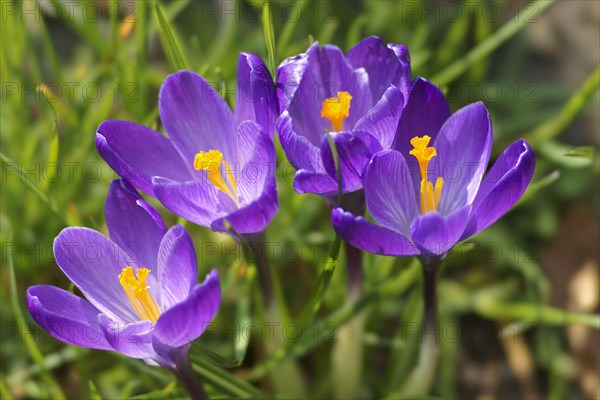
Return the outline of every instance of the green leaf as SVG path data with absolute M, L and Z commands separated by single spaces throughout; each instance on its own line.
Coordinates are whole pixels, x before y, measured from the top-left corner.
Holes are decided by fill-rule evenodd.
M 201 356 L 190 354 L 190 356 L 194 370 L 203 378 L 203 382 L 213 387 L 227 396 L 234 398 L 265 398 L 265 394 L 250 384 L 230 374 L 212 363 Z
M 596 153 L 596 151 L 595 147 L 590 145 L 591 146 L 581 146 L 573 148 L 564 153 L 565 156 L 572 157 L 578 157 L 585 158 L 591 160 L 595 157 Z
M 49 148 L 48 161 L 48 166 L 52 165 L 56 165 L 58 159 L 59 149 L 59 137 L 58 130 L 57 115 L 56 110 L 52 103 L 48 97 L 46 91 L 39 87 L 38 86 L 37 90 L 50 107 L 52 111 L 53 116 L 51 128 L 52 135 Z M 50 168 L 45 180 L 44 178 L 41 183 L 42 189 L 47 190 L 49 183 L 55 179 L 58 172 L 58 168 Z
M 532 2 L 530 6 L 522 9 L 520 13 L 508 22 L 501 28 L 467 53 L 466 55 L 460 57 L 446 68 L 434 75 L 431 81 L 440 86 L 444 86 L 452 82 L 473 65 L 487 56 L 522 29 L 538 15 L 547 8 L 554 3 L 554 0 L 540 0 Z
M 265 0 L 263 4 L 263 8 L 262 19 L 265 38 L 268 56 L 269 68 L 273 77 L 276 73 L 275 38 L 273 24 L 273 19 L 271 15 L 270 8 L 270 2 Z
M 160 37 L 170 65 L 173 71 L 175 71 L 188 69 L 185 59 L 180 50 L 173 32 L 168 22 L 165 18 L 162 10 L 157 1 L 155 4 L 155 9 L 160 29 Z

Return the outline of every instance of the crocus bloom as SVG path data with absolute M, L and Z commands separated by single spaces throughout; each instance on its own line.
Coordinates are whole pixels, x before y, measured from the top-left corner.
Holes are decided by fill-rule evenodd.
M 281 144 L 289 161 L 297 170 L 294 181 L 294 189 L 301 194 L 307 192 L 325 195 L 332 195 L 338 193 L 335 164 L 327 137 L 328 131 L 334 140 L 339 155 L 343 192 L 352 192 L 362 188 L 361 177 L 364 167 L 375 152 L 391 147 L 407 96 L 412 85 L 409 55 L 405 45 L 385 44 L 376 37 L 369 37 L 356 44 L 346 55 L 336 46 L 313 43 L 305 53 L 284 60 L 277 70 L 277 93 L 280 110 L 277 128 Z
M 334 228 L 342 238 L 354 246 L 373 253 L 398 256 L 421 255 L 438 257 L 445 255 L 452 246 L 486 228 L 508 211 L 522 195 L 531 180 L 535 167 L 533 151 L 525 140 L 518 140 L 507 148 L 484 177 L 492 146 L 492 126 L 488 112 L 482 103 L 475 103 L 463 108 L 446 119 L 447 105 L 440 92 L 422 82 L 429 95 L 415 101 L 429 106 L 420 110 L 416 108 L 405 125 L 400 126 L 394 149 L 382 151 L 373 156 L 362 177 L 367 207 L 376 224 L 338 208 L 334 209 L 332 217 Z
M 63 230 L 54 241 L 54 254 L 59 267 L 81 292 L 85 299 L 57 287 L 46 285 L 31 286 L 27 292 L 27 304 L 33 319 L 53 337 L 66 343 L 89 348 L 117 351 L 129 357 L 142 359 L 174 370 L 182 360 L 187 360 L 188 345 L 203 333 L 219 309 L 221 298 L 219 277 L 213 269 L 202 284 L 197 284 L 198 272 L 195 252 L 190 236 L 182 226 L 175 226 L 168 230 L 159 214 L 131 186 L 120 180 L 112 182 L 106 203 L 105 210 L 110 239 L 98 232 L 84 227 L 70 227 Z
M 260 58 L 252 54 L 240 53 L 238 65 L 237 99 L 234 113 L 204 78 L 190 71 L 181 71 L 167 77 L 161 88 L 159 96 L 159 113 L 169 139 L 147 127 L 130 122 L 112 120 L 103 122 L 99 127 L 96 136 L 96 146 L 101 155 L 114 170 L 142 191 L 157 198 L 168 210 L 197 224 L 209 227 L 216 231 L 227 231 L 225 220 L 240 234 L 260 232 L 266 227 L 278 209 L 277 193 L 275 179 L 276 157 L 272 138 L 277 108 L 274 85 L 266 67 Z

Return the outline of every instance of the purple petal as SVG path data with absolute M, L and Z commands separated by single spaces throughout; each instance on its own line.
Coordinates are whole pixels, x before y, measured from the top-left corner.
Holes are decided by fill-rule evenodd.
M 276 165 L 276 159 L 275 148 L 272 139 L 264 133 L 260 126 L 251 121 L 246 121 L 239 126 L 238 135 L 238 158 L 239 162 L 236 168 L 239 172 L 237 179 L 237 184 L 239 195 L 241 205 L 249 204 L 259 198 L 268 182 L 275 177 Z
M 418 247 L 422 254 L 439 255 L 444 255 L 459 241 L 464 230 L 472 207 L 468 205 L 447 216 L 444 216 L 437 212 L 430 212 L 423 215 L 419 215 L 413 222 L 411 226 L 411 236 L 414 243 Z
M 339 132 L 332 135 L 338 154 L 339 163 L 339 167 L 342 177 L 342 185 L 344 193 L 355 191 L 362 188 L 361 176 L 365 167 L 371 158 L 372 154 L 367 145 L 360 139 L 351 133 L 343 132 Z M 321 146 L 321 153 L 325 167 L 329 175 L 337 182 L 337 174 L 333 155 L 330 144 L 326 136 L 324 137 Z M 368 133 L 363 133 L 362 137 L 367 137 Z
M 140 321 L 132 323 L 125 323 L 121 321 L 115 321 L 101 314 L 99 319 L 105 336 L 114 349 L 127 356 L 132 358 L 145 359 L 154 359 L 157 355 L 152 346 L 152 340 L 154 324 L 150 321 Z
M 384 94 L 374 107 L 362 118 L 357 122 L 354 131 L 365 131 L 377 139 L 382 149 L 388 149 L 392 146 L 396 133 L 397 127 L 403 111 L 404 101 L 404 97 L 400 89 L 393 86 L 384 92 Z
M 266 66 L 260 57 L 250 53 L 240 53 L 238 59 L 238 66 L 236 96 L 236 103 L 234 109 L 235 123 L 237 127 L 243 120 L 249 120 L 257 122 L 262 128 L 269 138 L 273 137 L 275 122 L 277 111 L 277 100 L 275 94 L 275 87 L 271 76 Z
M 187 299 L 164 312 L 157 321 L 154 332 L 154 346 L 161 354 L 168 353 L 170 349 L 174 349 L 186 345 L 199 337 L 206 329 L 218 311 L 221 303 L 221 292 L 219 278 L 216 270 L 213 269 L 202 284 L 195 287 Z
M 492 146 L 492 127 L 490 117 L 483 103 L 479 102 L 467 106 L 459 110 L 450 117 L 442 127 L 433 145 L 436 149 L 437 155 L 431 160 L 429 170 L 429 181 L 435 182 L 437 177 L 441 176 L 444 180 L 444 185 L 441 200 L 437 210 L 443 215 L 448 215 L 468 204 L 472 203 L 478 190 L 482 178 L 487 166 Z
M 277 73 L 277 97 L 279 105 L 279 112 L 282 112 L 288 108 L 296 93 L 308 65 L 308 53 L 302 53 L 291 57 L 287 58 L 278 66 Z
M 114 320 L 120 320 L 124 322 L 138 321 L 139 317 L 133 308 L 120 283 L 118 277 L 124 267 L 137 265 L 119 246 L 97 231 L 81 227 L 70 227 L 61 231 L 54 241 L 54 256 L 59 266 L 65 274 L 81 291 L 90 302 L 104 314 Z
M 152 176 L 159 176 L 178 181 L 183 181 L 191 179 L 190 169 L 184 163 L 179 154 L 170 141 L 154 130 L 132 122 L 111 120 L 103 122 L 98 129 L 95 140 L 98 151 L 112 169 L 136 187 L 148 194 L 153 195 L 151 180 Z
M 384 227 L 401 233 L 406 237 L 410 237 L 410 225 L 412 221 L 419 212 L 417 198 L 413 188 L 412 182 L 405 159 L 399 152 L 392 150 L 386 150 L 378 153 L 373 157 L 364 174 L 363 181 L 367 207 L 374 220 Z
M 288 111 L 284 111 L 277 120 L 277 129 L 281 145 L 285 153 L 287 158 L 296 169 L 305 169 L 309 171 L 317 171 L 325 174 L 324 166 L 322 164 L 319 147 L 321 142 L 317 145 L 310 142 L 308 138 L 297 134 L 294 128 L 295 123 L 289 115 Z
M 63 342 L 83 347 L 104 350 L 114 350 L 106 339 L 98 321 L 101 312 L 84 299 L 62 289 L 47 285 L 40 285 L 27 288 L 27 303 L 30 314 L 37 323 L 53 337 Z
M 163 124 L 169 136 L 182 156 L 186 165 L 193 166 L 194 157 L 200 151 L 217 150 L 221 152 L 228 163 L 235 164 L 236 160 L 236 141 L 233 115 L 227 104 L 206 80 L 194 72 L 188 71 L 180 71 L 167 77 L 160 90 L 159 97 L 159 113 Z
M 212 223 L 211 228 L 213 231 L 228 232 L 224 222 L 227 221 L 236 232 L 240 234 L 256 233 L 264 230 L 275 215 L 278 209 L 278 204 L 277 191 L 275 179 L 273 175 L 267 182 L 261 195 L 251 203 L 242 207 L 238 210 L 216 220 Z
M 190 221 L 203 226 L 210 226 L 213 220 L 235 209 L 236 205 L 228 195 L 217 189 L 211 184 L 207 182 L 198 180 L 199 181 L 177 182 L 160 178 L 153 178 L 153 184 L 157 199 L 168 209 L 174 213 Z
M 156 266 L 158 247 L 167 229 L 159 213 L 147 202 L 124 180 L 115 180 L 111 182 L 105 206 L 106 221 L 111 239 L 123 249 L 127 250 L 130 255 L 139 266 L 154 270 Z
M 409 142 L 413 137 L 427 135 L 431 137 L 431 146 L 435 141 L 437 136 L 442 126 L 451 114 L 449 106 L 443 94 L 436 86 L 424 79 L 419 77 L 415 81 L 400 119 L 395 140 L 392 146 L 393 149 L 400 151 L 405 158 L 409 167 L 411 176 L 413 177 L 415 190 L 418 194 L 421 178 L 419 166 L 417 161 L 413 156 L 409 154 L 413 147 Z
M 161 298 L 162 302 L 161 309 L 163 312 L 186 299 L 196 283 L 198 278 L 198 273 L 196 255 L 193 243 L 187 231 L 181 225 L 176 225 L 169 230 L 163 238 L 158 251 L 158 281 L 160 286 Z
M 294 190 L 299 194 L 310 193 L 327 196 L 332 195 L 337 195 L 338 191 L 337 180 L 327 173 L 319 173 L 306 170 L 298 170 L 295 175 L 293 185 Z
M 394 231 L 376 225 L 369 222 L 361 216 L 357 217 L 348 212 L 344 212 L 341 208 L 337 207 L 332 210 L 332 223 L 335 230 L 345 241 L 353 246 L 368 252 L 376 254 L 395 256 L 407 256 L 419 254 L 419 252 L 413 244 L 404 236 Z
M 535 160 L 533 152 L 528 143 L 521 139 L 510 145 L 500 156 L 483 180 L 473 204 L 473 209 L 466 229 L 463 235 L 462 239 L 473 235 L 491 225 L 510 209 L 523 194 L 532 178 L 535 168 Z
M 402 56 L 402 60 L 409 61 L 403 63 L 392 47 L 387 45 L 378 37 L 373 36 L 364 39 L 355 45 L 348 53 L 347 57 L 353 68 L 364 68 L 368 74 L 370 90 L 372 95 L 372 103 L 375 104 L 381 97 L 391 84 L 399 88 L 408 87 L 411 81 L 410 61 L 408 56 L 408 52 L 405 46 L 396 45 L 398 53 Z

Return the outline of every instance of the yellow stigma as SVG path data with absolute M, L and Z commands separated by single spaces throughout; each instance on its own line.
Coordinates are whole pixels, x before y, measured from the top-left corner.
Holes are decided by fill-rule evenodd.
M 202 170 L 207 171 L 207 175 L 210 183 L 215 187 L 230 196 L 235 203 L 239 206 L 237 184 L 232 170 L 227 162 L 223 160 L 223 154 L 217 150 L 210 150 L 207 152 L 201 151 L 196 154 L 194 161 L 194 168 L 199 171 Z M 228 185 L 222 176 L 220 168 L 222 162 L 226 171 Z
M 343 128 L 343 120 L 349 116 L 350 103 L 353 97 L 347 92 L 337 92 L 337 97 L 328 98 L 322 102 L 322 106 L 321 117 L 329 119 L 331 123 L 330 131 L 341 131 Z
M 424 214 L 428 212 L 436 211 L 441 198 L 444 182 L 443 178 L 439 177 L 436 179 L 435 186 L 430 182 L 428 181 L 427 172 L 429 162 L 433 157 L 437 155 L 435 147 L 429 147 L 429 143 L 432 138 L 426 135 L 422 137 L 414 136 L 410 142 L 413 148 L 409 153 L 415 157 L 418 160 L 421 174 L 420 195 L 420 199 L 421 213 Z
M 128 298 L 136 311 L 142 319 L 156 323 L 160 315 L 160 310 L 148 290 L 149 288 L 146 283 L 147 278 L 151 270 L 144 268 L 137 268 L 137 278 L 131 266 L 126 266 L 121 272 L 118 277 L 121 284 Z

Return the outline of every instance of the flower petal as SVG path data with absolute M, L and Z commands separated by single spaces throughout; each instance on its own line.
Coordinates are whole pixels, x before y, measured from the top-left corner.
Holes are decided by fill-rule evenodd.
M 317 145 L 311 143 L 307 137 L 297 134 L 294 127 L 296 124 L 292 119 L 287 110 L 278 117 L 277 124 L 277 129 L 281 145 L 290 163 L 297 169 L 304 169 L 311 171 L 326 173 L 322 164 L 319 147 L 320 143 Z
M 467 106 L 459 110 L 450 117 L 442 127 L 433 145 L 437 151 L 437 155 L 431 160 L 429 170 L 429 181 L 434 183 L 439 176 L 443 177 L 444 185 L 441 200 L 437 210 L 443 215 L 448 215 L 468 204 L 472 203 L 476 195 L 490 156 L 492 143 L 492 126 L 489 114 L 483 103 L 479 102 Z
M 382 149 L 390 149 L 396 135 L 397 127 L 403 111 L 404 103 L 404 97 L 400 89 L 391 86 L 382 96 L 375 106 L 363 117 L 357 122 L 354 128 L 355 131 L 364 131 L 376 138 Z
M 275 126 L 275 120 L 277 112 L 277 100 L 275 94 L 275 87 L 270 73 L 261 58 L 256 55 L 249 53 L 240 53 L 238 59 L 237 85 L 236 92 L 236 103 L 234 109 L 235 126 L 238 126 L 242 121 L 247 120 L 255 121 L 260 125 L 267 136 L 272 139 Z
M 136 266 L 132 259 L 117 244 L 98 232 L 84 227 L 70 227 L 62 230 L 54 241 L 54 256 L 59 266 L 64 273 L 81 291 L 90 302 L 103 313 L 112 319 L 127 322 L 139 321 L 139 317 L 133 308 L 120 283 L 118 277 L 125 266 Z
M 153 188 L 159 201 L 168 209 L 174 213 L 190 221 L 203 226 L 210 226 L 213 220 L 235 209 L 236 205 L 228 195 L 215 188 L 212 184 L 201 180 L 184 182 L 177 182 L 161 178 L 153 178 Z
M 447 216 L 444 216 L 437 212 L 431 212 L 418 216 L 413 222 L 411 226 L 411 236 L 414 243 L 418 247 L 422 254 L 435 255 L 444 255 L 459 241 L 464 230 L 472 207 L 468 205 Z
M 164 312 L 160 317 L 156 324 L 154 332 L 154 348 L 162 355 L 168 354 L 171 350 L 186 345 L 199 337 L 206 329 L 218 311 L 221 303 L 221 292 L 219 278 L 216 270 L 213 269 L 202 284 L 196 286 L 187 299 Z
M 84 299 L 57 287 L 46 285 L 30 286 L 27 291 L 27 303 L 29 311 L 34 320 L 38 324 L 53 337 L 62 342 L 88 348 L 104 350 L 114 350 L 105 337 L 97 318 L 101 312 Z
M 308 53 L 301 53 L 286 59 L 277 67 L 277 86 L 276 90 L 280 113 L 287 110 L 296 93 L 308 65 Z M 319 44 L 313 44 L 313 46 L 318 45 Z
M 153 270 L 157 267 L 157 254 L 160 243 L 167 229 L 161 216 L 153 207 L 140 196 L 136 190 L 123 180 L 115 180 L 111 182 L 105 205 L 106 222 L 109 230 L 111 240 L 118 244 L 121 248 L 127 250 L 129 254 L 139 266 Z
M 332 135 L 338 155 L 340 172 L 342 176 L 342 185 L 344 193 L 355 191 L 362 188 L 361 176 L 365 167 L 371 158 L 372 154 L 367 145 L 360 139 L 352 133 L 344 132 L 339 132 Z M 323 159 L 323 163 L 329 175 L 337 182 L 337 175 L 334 158 L 328 138 L 324 136 L 321 146 L 321 154 Z M 362 131 L 362 137 L 369 137 L 368 133 Z
M 473 209 L 466 229 L 463 235 L 462 239 L 473 235 L 491 225 L 509 210 L 518 200 L 522 196 L 531 180 L 535 169 L 535 159 L 532 149 L 526 141 L 521 139 L 510 145 L 499 157 L 483 180 L 473 204 Z
M 109 120 L 102 123 L 98 128 L 95 140 L 98 151 L 112 169 L 136 187 L 148 194 L 153 195 L 151 180 L 152 176 L 159 176 L 178 181 L 183 181 L 191 179 L 191 175 L 189 167 L 185 165 L 178 152 L 169 140 L 154 130 L 138 124 L 126 121 Z
M 248 204 L 259 198 L 263 192 L 265 187 L 270 179 L 274 179 L 276 168 L 276 157 L 274 144 L 272 139 L 266 135 L 260 126 L 252 121 L 246 121 L 239 125 L 238 134 L 238 158 L 239 162 L 236 167 L 239 171 L 237 183 L 241 205 Z
M 410 237 L 410 226 L 412 221 L 419 212 L 416 195 L 414 191 L 407 164 L 402 154 L 394 150 L 386 150 L 374 155 L 363 176 L 363 181 L 367 207 L 374 220 L 384 227 L 401 233 L 406 237 Z
M 397 128 L 395 139 L 392 148 L 401 152 L 407 162 L 410 171 L 410 175 L 413 176 L 415 192 L 419 192 L 421 177 L 420 169 L 417 161 L 413 156 L 409 154 L 413 147 L 409 142 L 413 137 L 427 135 L 431 137 L 431 143 L 434 143 L 443 124 L 450 117 L 451 113 L 449 105 L 441 91 L 434 85 L 425 79 L 418 77 L 415 81 L 408 98 Z
M 158 357 L 152 346 L 152 340 L 154 323 L 145 320 L 132 323 L 125 323 L 121 321 L 115 321 L 101 314 L 99 319 L 105 336 L 113 348 L 128 357 L 142 359 L 153 359 Z
M 226 161 L 231 164 L 236 164 L 236 141 L 233 114 L 227 104 L 206 80 L 196 73 L 189 71 L 180 71 L 167 77 L 160 90 L 159 97 L 159 113 L 163 124 L 169 136 L 182 156 L 185 164 L 192 166 L 195 156 L 199 151 L 218 150 L 223 154 Z
M 187 231 L 181 225 L 175 225 L 165 235 L 160 244 L 158 252 L 158 281 L 160 288 L 162 302 L 161 309 L 163 312 L 186 299 L 196 283 L 198 278 L 198 271 L 196 255 L 193 243 Z
M 333 195 L 337 195 L 338 191 L 337 180 L 332 177 L 327 173 L 319 173 L 302 169 L 297 171 L 294 178 L 293 187 L 296 192 L 300 194 L 307 193 L 312 193 L 326 196 Z
M 355 45 L 348 53 L 347 57 L 353 68 L 364 68 L 368 74 L 369 78 L 369 84 L 372 97 L 372 104 L 375 104 L 381 97 L 391 84 L 399 88 L 409 87 L 411 80 L 410 62 L 407 47 L 400 45 L 386 45 L 380 38 L 373 36 L 364 39 Z M 402 62 L 396 52 L 400 55 L 408 62 Z
M 211 225 L 212 231 L 225 232 L 229 232 L 225 225 L 226 220 L 238 234 L 244 234 L 261 232 L 265 229 L 275 215 L 278 209 L 277 189 L 274 175 L 268 179 L 261 195 L 254 201 L 227 215 L 215 220 Z
M 368 252 L 376 254 L 395 256 L 406 256 L 415 255 L 419 253 L 416 247 L 404 236 L 394 231 L 376 225 L 359 216 L 357 217 L 339 207 L 335 207 L 332 212 L 332 223 L 335 230 L 345 241 L 353 246 Z

